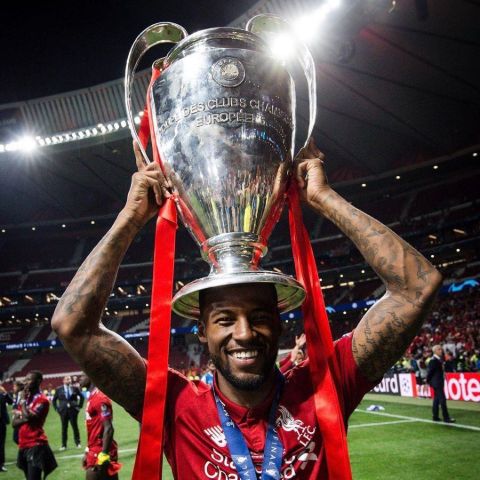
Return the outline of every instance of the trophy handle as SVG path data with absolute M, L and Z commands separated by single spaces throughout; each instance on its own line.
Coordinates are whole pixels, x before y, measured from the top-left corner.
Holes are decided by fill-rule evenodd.
M 316 73 L 314 61 L 311 53 L 307 46 L 302 42 L 297 39 L 298 60 L 302 68 L 307 81 L 309 100 L 309 124 L 307 137 L 303 145 L 306 146 L 311 135 L 315 124 L 317 108 L 316 79 Z M 292 33 L 292 27 L 284 20 L 276 15 L 266 14 L 260 14 L 251 18 L 247 23 L 246 30 L 258 35 L 265 33 Z
M 145 163 L 147 164 L 151 163 L 139 138 L 134 122 L 132 110 L 132 100 L 131 95 L 134 76 L 137 67 L 140 60 L 149 49 L 157 45 L 165 43 L 171 43 L 175 44 L 188 36 L 188 32 L 184 28 L 177 24 L 168 22 L 154 24 L 146 28 L 135 40 L 129 52 L 125 70 L 125 105 L 129 127 L 133 138 L 137 141 Z M 158 60 L 154 65 L 159 65 Z

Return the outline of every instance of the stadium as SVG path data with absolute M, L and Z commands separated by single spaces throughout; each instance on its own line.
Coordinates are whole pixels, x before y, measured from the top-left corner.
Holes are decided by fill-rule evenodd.
M 444 477 L 461 480 L 478 479 L 480 419 L 480 134 L 479 3 L 475 1 L 381 0 L 271 0 L 228 2 L 203 0 L 152 6 L 151 2 L 84 3 L 82 13 L 69 12 L 61 4 L 33 7 L 28 13 L 12 5 L 1 22 L 11 48 L 2 50 L 2 64 L 10 67 L 0 80 L 0 371 L 7 392 L 32 369 L 43 372 L 42 390 L 50 397 L 66 376 L 79 376 L 83 371 L 65 350 L 50 324 L 55 308 L 81 264 L 111 226 L 125 202 L 136 166 L 125 106 L 123 72 L 131 43 L 146 26 L 163 20 L 182 24 L 190 33 L 215 26 L 242 28 L 257 14 L 272 13 L 293 22 L 303 18 L 305 39 L 316 63 L 317 117 L 313 135 L 324 156 L 330 185 L 349 202 L 386 225 L 425 256 L 441 273 L 444 280 L 431 310 L 409 347 L 374 389 L 366 395 L 349 420 L 348 441 L 354 479 L 428 479 Z M 303 207 L 303 220 L 310 237 L 334 340 L 350 332 L 385 292 L 385 286 L 351 241 L 328 220 Z M 155 221 L 141 230 L 126 253 L 103 314 L 102 323 L 128 341 L 146 359 L 148 355 Z M 208 350 L 199 342 L 197 322 L 172 314 L 169 366 L 198 381 L 207 370 Z M 180 225 L 176 238 L 174 293 L 193 280 L 208 274 L 208 266 L 187 229 Z M 83 452 L 70 443 L 66 451 L 60 451 L 60 419 L 51 408 L 44 427 L 59 466 L 48 478 L 63 480 L 84 478 L 81 462 Z M 286 208 L 271 236 L 262 267 L 275 272 L 296 275 Z M 132 477 L 139 432 L 137 422 L 118 405 L 114 405 L 115 439 L 119 446 L 120 478 Z M 454 424 L 432 421 L 432 391 L 426 380 L 428 364 L 438 343 L 445 351 L 445 392 Z M 135 125 L 141 125 L 152 61 L 169 51 L 161 46 L 154 57 L 143 60 L 135 80 L 132 98 Z M 301 308 L 283 314 L 279 360 L 289 355 L 304 327 Z M 4 479 L 24 478 L 15 465 L 18 448 L 7 425 Z M 297 94 L 298 137 L 307 131 L 309 109 L 307 87 L 300 82 Z M 8 19 L 21 15 L 29 38 L 16 40 L 15 26 Z M 82 411 L 79 417 L 81 445 L 87 445 Z M 220 469 L 201 478 L 228 478 Z M 173 478 L 166 460 L 163 479 Z

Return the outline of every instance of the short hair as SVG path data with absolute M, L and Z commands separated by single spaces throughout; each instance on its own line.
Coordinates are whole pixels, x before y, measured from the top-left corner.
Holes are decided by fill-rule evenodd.
M 38 382 L 40 384 L 43 380 L 43 373 L 38 370 L 32 370 L 28 372 L 30 373 L 29 374 L 34 376 Z

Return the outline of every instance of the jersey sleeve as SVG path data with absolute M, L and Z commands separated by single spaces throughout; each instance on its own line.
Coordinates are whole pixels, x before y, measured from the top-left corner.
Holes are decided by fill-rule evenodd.
M 100 414 L 103 419 L 110 419 L 112 416 L 112 408 L 111 403 L 107 402 L 102 402 L 100 405 Z
M 333 372 L 338 391 L 343 408 L 345 420 L 351 415 L 366 393 L 373 389 L 377 382 L 372 382 L 365 377 L 359 369 L 354 359 L 352 349 L 352 342 L 353 332 L 349 332 L 334 343 L 334 359 L 338 368 Z
M 284 358 L 280 360 L 279 365 L 279 370 L 283 373 L 285 373 L 295 366 L 291 360 L 291 355 L 289 352 Z
M 44 414 L 48 413 L 49 403 L 47 399 L 45 398 L 46 399 L 41 399 L 29 408 L 30 413 L 36 417 L 38 417 Z

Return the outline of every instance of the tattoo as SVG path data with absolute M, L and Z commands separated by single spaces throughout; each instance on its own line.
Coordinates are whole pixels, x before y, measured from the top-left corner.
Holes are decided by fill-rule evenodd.
M 95 385 L 99 386 L 102 391 L 133 413 L 138 413 L 142 409 L 146 379 L 146 369 L 142 359 L 124 340 L 108 333 L 93 337 L 83 342 L 79 349 L 79 357 L 83 359 L 82 366 L 89 375 Z
M 435 294 L 441 283 L 441 276 L 431 264 L 417 251 L 387 227 L 351 205 L 332 191 L 317 208 L 319 212 L 328 218 L 352 240 L 366 260 L 384 282 L 387 291 L 384 297 L 373 306 L 362 319 L 355 330 L 352 340 L 352 352 L 359 367 L 369 380 L 378 380 L 383 374 L 404 352 L 422 323 L 433 301 Z
M 70 354 L 82 367 L 96 385 L 109 396 L 130 411 L 139 411 L 143 401 L 146 371 L 143 361 L 137 352 L 119 336 L 105 328 L 101 323 L 102 315 L 115 281 L 119 265 L 136 232 L 136 227 L 124 223 L 122 226 L 114 225 L 90 254 L 79 269 L 57 305 L 52 322 L 52 326 Z

